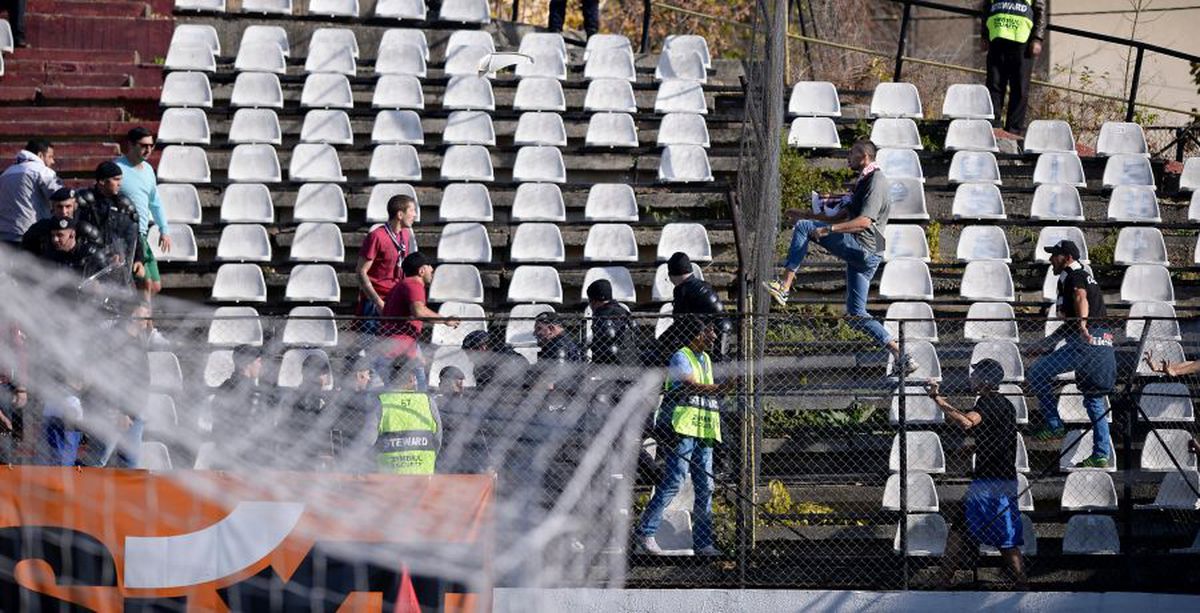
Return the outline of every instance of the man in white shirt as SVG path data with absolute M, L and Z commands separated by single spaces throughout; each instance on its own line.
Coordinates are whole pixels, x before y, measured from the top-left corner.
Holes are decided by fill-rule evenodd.
M 54 169 L 54 149 L 49 141 L 42 139 L 29 140 L 23 150 L 18 153 L 14 164 L 8 167 L 0 176 L 0 241 L 18 244 L 25 233 L 36 221 L 50 217 L 50 196 L 63 186 Z

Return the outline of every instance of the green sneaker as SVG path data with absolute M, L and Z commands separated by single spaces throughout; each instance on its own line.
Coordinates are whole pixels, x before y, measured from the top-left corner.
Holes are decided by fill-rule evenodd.
M 778 305 L 785 308 L 789 299 L 789 292 L 783 289 L 782 283 L 777 280 L 769 282 L 765 282 L 764 285 L 768 292 Z
M 1065 428 L 1059 428 L 1055 429 L 1049 428 L 1042 428 L 1032 434 L 1032 438 L 1036 441 L 1054 441 L 1063 439 L 1066 434 Z
M 1093 468 L 1104 469 L 1108 467 L 1108 459 L 1104 456 L 1093 455 L 1087 458 L 1075 465 L 1076 468 Z

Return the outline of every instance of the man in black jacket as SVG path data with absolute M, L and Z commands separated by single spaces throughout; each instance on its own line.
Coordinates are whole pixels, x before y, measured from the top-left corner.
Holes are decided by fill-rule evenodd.
M 42 258 L 59 266 L 70 269 L 85 277 L 103 269 L 106 264 L 102 254 L 91 244 L 77 240 L 76 231 L 77 222 L 73 218 L 63 217 L 54 217 L 49 220 L 48 240 L 39 254 Z
M 222 467 L 236 467 L 238 460 L 250 458 L 256 461 L 262 460 L 253 449 L 255 444 L 249 435 L 252 430 L 269 435 L 274 429 L 274 423 L 259 423 L 273 421 L 268 414 L 269 400 L 260 389 L 259 380 L 263 364 L 260 348 L 250 345 L 239 345 L 233 349 L 233 372 L 215 391 L 211 404 L 213 440 L 221 451 Z
M 95 227 L 98 232 L 98 244 L 111 263 L 123 266 L 126 274 L 132 273 L 133 277 L 140 278 L 144 273 L 143 259 L 136 208 L 125 196 L 120 195 L 122 172 L 119 166 L 112 162 L 102 162 L 96 169 L 96 183 L 93 188 L 76 191 L 76 199 L 79 204 L 76 218 Z
M 688 255 L 682 252 L 675 252 L 667 262 L 669 279 L 674 286 L 672 306 L 672 312 L 675 317 L 692 314 L 713 317 L 715 321 L 717 338 L 709 353 L 714 361 L 723 361 L 725 352 L 724 348 L 730 327 L 729 320 L 719 316 L 725 311 L 722 302 L 712 286 L 698 277 Z M 688 339 L 680 338 L 680 331 L 673 323 L 660 338 L 661 348 L 657 362 L 665 363 L 668 357 L 686 343 Z
M 50 196 L 51 218 L 37 221 L 26 231 L 21 240 L 21 245 L 23 249 L 32 254 L 39 255 L 47 251 L 50 246 L 50 235 L 53 225 L 52 221 L 53 217 L 76 218 L 77 204 L 74 190 L 65 187 L 57 190 Z M 98 239 L 98 230 L 89 224 L 75 220 L 76 243 L 95 243 Z
M 605 279 L 599 279 L 590 284 L 586 290 L 591 311 L 592 322 L 591 359 L 594 364 L 616 365 L 626 363 L 629 349 L 632 326 L 629 310 L 622 304 L 613 300 L 611 283 Z

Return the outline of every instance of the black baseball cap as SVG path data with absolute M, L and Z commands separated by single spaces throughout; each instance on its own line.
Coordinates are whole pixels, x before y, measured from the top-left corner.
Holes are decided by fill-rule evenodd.
M 97 180 L 104 180 L 122 175 L 123 172 L 120 166 L 111 161 L 106 161 L 101 163 L 96 167 L 95 176 Z
M 692 266 L 689 256 L 683 252 L 676 252 L 668 259 L 668 274 L 671 276 L 678 276 L 693 273 Z
M 610 281 L 606 279 L 599 279 L 592 282 L 587 288 L 586 292 L 589 300 L 599 302 L 607 302 L 612 300 L 613 294 L 612 286 Z
M 461 347 L 466 350 L 481 350 L 489 344 L 490 338 L 488 332 L 483 330 L 476 330 L 469 333 L 465 336 Z
M 73 229 L 76 227 L 76 223 L 73 218 L 60 216 L 55 216 L 51 218 L 51 230 L 58 230 Z
M 51 194 L 50 201 L 55 202 L 60 202 L 75 198 L 75 191 L 66 187 L 62 187 Z
M 1079 260 L 1081 256 L 1078 246 L 1072 241 L 1068 240 L 1062 240 L 1057 243 L 1044 248 L 1045 252 L 1051 255 L 1066 255 L 1071 256 L 1074 260 Z

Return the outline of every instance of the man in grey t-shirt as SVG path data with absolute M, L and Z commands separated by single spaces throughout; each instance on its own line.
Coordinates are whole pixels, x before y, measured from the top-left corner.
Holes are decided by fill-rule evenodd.
M 788 218 L 795 221 L 783 278 L 764 284 L 772 297 L 783 307 L 787 304 L 791 287 L 812 242 L 818 243 L 830 253 L 846 262 L 846 310 L 850 324 L 869 335 L 882 346 L 887 348 L 909 372 L 916 371 L 917 363 L 911 356 L 901 356 L 898 343 L 880 322 L 872 318 L 865 309 L 870 283 L 881 261 L 885 246 L 884 233 L 890 213 L 886 178 L 875 162 L 876 147 L 866 139 L 853 144 L 848 156 L 848 166 L 859 175 L 851 193 L 838 199 L 832 208 L 837 211 L 833 215 L 809 213 L 795 209 L 787 210 Z

